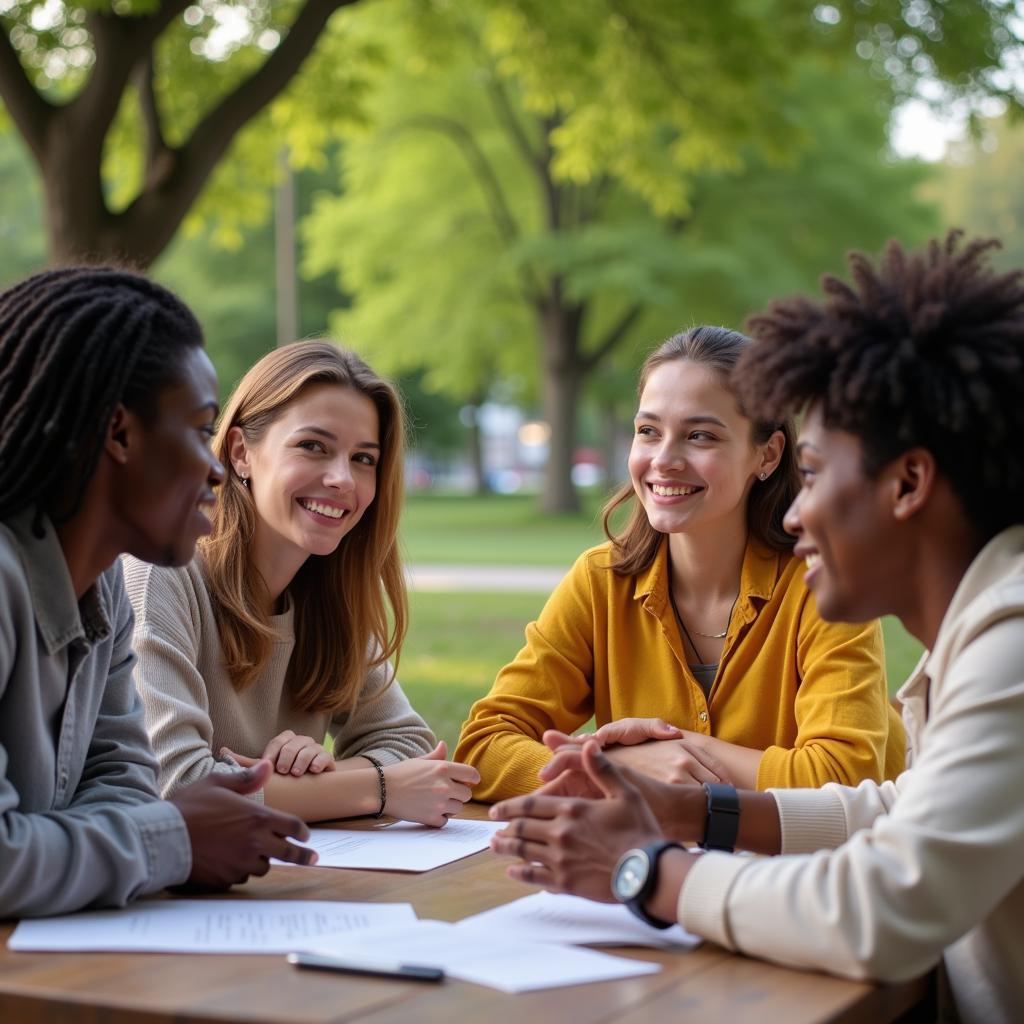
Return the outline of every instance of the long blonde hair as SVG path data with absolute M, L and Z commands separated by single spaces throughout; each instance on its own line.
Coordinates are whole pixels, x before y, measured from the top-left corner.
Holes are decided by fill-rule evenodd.
M 375 499 L 331 555 L 308 557 L 287 589 L 294 607 L 295 645 L 285 680 L 295 707 L 305 711 L 350 711 L 355 705 L 367 671 L 397 657 L 408 626 L 407 596 L 397 538 L 403 491 L 404 418 L 401 401 L 393 385 L 382 378 L 353 353 L 326 341 L 297 342 L 269 352 L 246 373 L 227 402 L 211 445 L 221 463 L 229 465 L 229 430 L 238 426 L 249 445 L 257 443 L 290 403 L 311 385 L 329 383 L 353 389 L 373 401 L 379 418 L 381 450 Z M 250 556 L 257 514 L 251 494 L 236 473 L 229 473 L 215 506 L 212 533 L 200 543 L 205 572 L 216 616 L 225 666 L 234 687 L 240 691 L 255 681 L 269 658 L 276 635 L 264 610 L 263 582 Z
M 777 431 L 784 433 L 785 443 L 779 465 L 766 481 L 756 480 L 748 498 L 747 520 L 750 533 L 765 545 L 777 551 L 790 551 L 796 539 L 785 531 L 781 521 L 800 487 L 795 457 L 793 421 L 787 420 L 751 420 L 751 442 L 762 445 Z M 731 374 L 740 356 L 751 342 L 744 334 L 723 327 L 697 326 L 669 338 L 647 357 L 640 372 L 637 394 L 639 400 L 653 371 L 667 362 L 683 360 L 707 366 L 718 376 L 724 386 L 732 392 Z M 645 571 L 653 562 L 665 536 L 652 527 L 631 483 L 627 483 L 606 502 L 603 512 L 603 525 L 606 536 L 612 541 L 611 569 L 620 575 L 633 575 Z M 627 521 L 619 532 L 612 529 L 611 520 L 617 509 L 628 504 L 631 510 Z

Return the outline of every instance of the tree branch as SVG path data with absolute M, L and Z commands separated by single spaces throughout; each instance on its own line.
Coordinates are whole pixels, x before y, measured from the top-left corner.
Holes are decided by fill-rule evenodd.
M 543 173 L 543 155 L 533 145 L 517 116 L 502 84 L 492 69 L 488 84 L 488 91 L 497 115 L 507 129 L 515 145 L 531 169 Z
M 397 128 L 417 127 L 443 134 L 453 141 L 462 154 L 481 187 L 502 240 L 508 244 L 518 240 L 520 233 L 496 173 L 471 132 L 457 120 L 440 115 L 426 114 L 404 120 Z
M 151 238 L 150 247 L 158 254 L 170 238 L 240 130 L 283 91 L 298 72 L 315 45 L 331 15 L 340 8 L 352 5 L 359 0 L 307 0 L 282 41 L 257 70 L 244 80 L 204 116 L 182 147 L 167 150 L 170 168 L 147 185 L 121 215 L 126 222 L 133 222 L 136 235 L 152 230 L 161 236 Z
M 609 330 L 598 344 L 596 348 L 586 353 L 580 361 L 585 373 L 591 372 L 620 342 L 637 321 L 642 312 L 642 306 L 639 302 L 628 309 L 618 321 Z
M 280 94 L 295 76 L 312 50 L 331 15 L 338 9 L 354 4 L 358 0 L 307 0 L 282 41 L 256 72 L 242 82 L 202 119 L 180 152 L 183 161 L 193 168 L 192 173 L 206 177 L 243 127 Z
M 6 31 L 0 26 L 0 94 L 17 128 L 38 161 L 42 161 L 44 155 L 46 128 L 54 110 L 53 106 L 38 93 L 28 77 Z
M 152 46 L 136 68 L 136 74 L 141 113 L 145 134 L 144 146 L 146 171 L 144 188 L 158 188 L 166 178 L 172 168 L 171 154 L 164 138 L 154 82 L 154 59 Z

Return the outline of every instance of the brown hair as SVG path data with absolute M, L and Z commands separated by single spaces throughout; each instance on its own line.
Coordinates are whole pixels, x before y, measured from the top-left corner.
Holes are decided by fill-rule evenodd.
M 791 420 L 754 419 L 751 423 L 751 443 L 764 444 L 778 430 L 785 435 L 785 445 L 779 465 L 765 481 L 755 480 L 748 501 L 748 528 L 756 538 L 776 550 L 789 551 L 796 539 L 783 529 L 782 520 L 800 487 L 794 452 L 794 428 Z M 641 368 L 637 394 L 641 396 L 653 371 L 662 365 L 677 360 L 684 360 L 710 367 L 731 392 L 731 372 L 751 340 L 744 335 L 723 327 L 697 326 L 669 338 L 648 356 Z M 611 569 L 622 575 L 632 575 L 646 570 L 653 562 L 664 535 L 652 527 L 631 483 L 626 483 L 606 504 L 603 511 L 604 532 L 612 542 L 613 554 Z M 620 531 L 613 533 L 610 523 L 613 513 L 622 505 L 633 502 L 628 520 Z
M 353 389 L 372 400 L 379 416 L 381 445 L 376 496 L 359 521 L 329 556 L 308 558 L 287 588 L 295 609 L 295 645 L 285 681 L 297 709 L 335 712 L 354 708 L 367 671 L 397 656 L 408 625 L 407 594 L 396 540 L 403 493 L 404 418 L 400 399 L 392 384 L 380 377 L 355 354 L 326 341 L 297 342 L 268 353 L 247 372 L 228 400 L 211 446 L 222 464 L 230 465 L 228 431 L 237 426 L 249 444 L 257 443 L 287 406 L 312 385 L 326 383 Z M 257 517 L 252 495 L 233 472 L 220 490 L 210 536 L 201 541 L 206 577 L 216 614 L 225 666 L 237 691 L 253 683 L 268 660 L 275 637 L 259 597 L 263 583 L 249 555 Z

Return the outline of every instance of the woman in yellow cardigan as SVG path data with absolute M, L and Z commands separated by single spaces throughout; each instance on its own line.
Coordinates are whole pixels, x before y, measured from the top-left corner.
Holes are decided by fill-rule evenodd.
M 494 801 L 533 790 L 552 751 L 594 715 L 599 727 L 596 736 L 617 761 L 668 781 L 728 781 L 748 788 L 803 787 L 894 778 L 904 767 L 905 741 L 902 725 L 887 700 L 882 635 L 877 621 L 861 627 L 822 621 L 781 521 L 799 486 L 789 422 L 753 422 L 744 416 L 729 386 L 729 375 L 749 339 L 725 328 L 697 327 L 668 339 L 643 365 L 627 485 L 605 507 L 605 529 L 612 540 L 583 554 L 526 631 L 526 647 L 499 674 L 488 696 L 473 705 L 454 757 L 476 767 L 482 777 L 475 798 Z M 622 532 L 611 534 L 610 514 L 628 502 L 633 510 Z

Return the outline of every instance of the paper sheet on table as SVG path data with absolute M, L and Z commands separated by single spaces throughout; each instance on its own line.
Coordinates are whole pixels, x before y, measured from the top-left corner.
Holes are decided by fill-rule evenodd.
M 511 993 L 638 976 L 658 972 L 661 968 L 659 964 L 613 956 L 592 950 L 512 939 L 486 931 L 465 928 L 439 921 L 421 920 L 411 925 L 374 929 L 358 935 L 338 935 L 303 946 L 302 951 L 338 956 L 365 957 L 368 949 L 386 951 L 389 960 L 440 967 L 450 976 Z
M 494 934 L 534 941 L 583 945 L 613 945 L 664 948 L 691 948 L 700 944 L 702 939 L 683 930 L 678 924 L 664 930 L 656 929 L 639 920 L 624 906 L 617 904 L 602 904 L 571 895 L 540 892 L 464 919 L 458 923 L 458 927 L 485 928 Z
M 506 823 L 455 819 L 440 829 L 409 822 L 401 822 L 371 830 L 311 829 L 311 838 L 303 844 L 316 850 L 319 858 L 316 866 L 421 872 L 458 860 L 487 848 L 493 833 L 504 827 Z
M 20 951 L 96 951 L 284 954 L 325 936 L 362 931 L 369 928 L 416 922 L 415 913 L 409 903 L 390 904 L 318 901 L 248 900 L 168 900 L 139 902 L 124 909 L 83 912 L 64 916 L 21 921 L 8 940 L 9 949 Z

